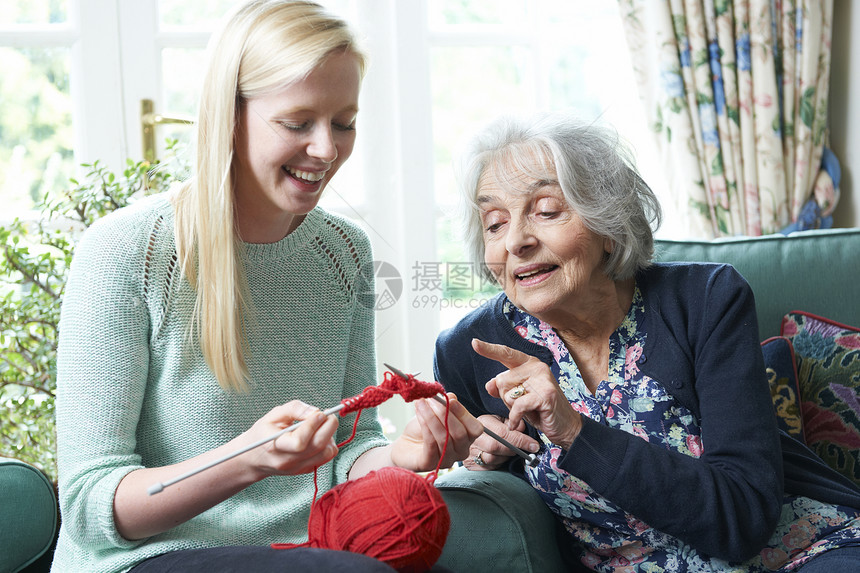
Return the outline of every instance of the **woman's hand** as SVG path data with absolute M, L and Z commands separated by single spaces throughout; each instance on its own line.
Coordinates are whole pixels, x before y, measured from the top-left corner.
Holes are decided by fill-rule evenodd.
M 536 358 L 503 345 L 489 343 L 473 338 L 472 347 L 481 356 L 501 362 L 508 370 L 501 373 L 486 383 L 486 389 L 492 396 L 501 398 L 510 410 L 510 414 L 507 424 L 509 429 L 514 429 L 520 426 L 523 420 L 542 431 L 551 442 L 565 449 L 569 448 L 578 435 L 582 425 L 580 414 L 573 409 L 561 390 L 548 366 Z
M 300 401 L 295 400 L 271 410 L 253 425 L 243 436 L 250 442 L 270 436 L 298 421 L 302 422 L 295 430 L 285 433 L 276 439 L 248 452 L 247 462 L 252 464 L 261 479 L 270 475 L 296 475 L 310 472 L 334 458 L 338 451 L 334 436 L 338 427 L 338 418 L 333 415 L 326 416 L 318 409 Z
M 311 472 L 334 457 L 338 451 L 334 439 L 339 420 L 334 416 L 325 416 L 318 410 L 298 400 L 274 408 L 257 421 L 250 429 L 228 442 L 214 449 L 171 466 L 138 469 L 125 476 L 117 487 L 114 499 L 114 517 L 117 529 L 122 536 L 129 540 L 143 539 L 162 532 L 188 520 L 270 475 L 291 475 Z M 215 465 L 153 495 L 148 494 L 148 490 L 153 484 L 166 481 L 224 457 L 248 445 L 268 437 L 300 420 L 303 424 L 272 441 Z
M 444 448 L 445 454 L 440 467 L 450 467 L 454 462 L 462 460 L 468 456 L 471 443 L 484 432 L 481 423 L 469 413 L 453 393 L 448 393 L 450 412 L 448 418 L 448 431 L 447 448 L 445 448 L 446 440 L 445 420 L 446 410 L 445 405 L 433 399 L 422 399 L 414 401 L 416 415 L 407 425 L 403 433 L 391 446 L 391 460 L 394 465 L 417 471 L 428 471 L 436 468 Z
M 515 455 L 510 449 L 486 434 L 482 434 L 473 443 L 470 448 L 469 455 L 463 463 L 468 470 L 494 470 L 505 464 Z M 515 429 L 509 429 L 504 418 L 492 415 L 482 415 L 477 418 L 484 426 L 517 447 L 525 451 L 535 453 L 539 450 L 539 443 L 525 433 L 525 423 L 521 421 Z

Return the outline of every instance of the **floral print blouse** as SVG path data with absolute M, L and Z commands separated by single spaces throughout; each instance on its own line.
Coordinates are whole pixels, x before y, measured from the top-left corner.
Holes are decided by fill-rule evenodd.
M 590 569 L 601 572 L 691 573 L 708 572 L 785 572 L 794 570 L 813 556 L 835 547 L 860 544 L 860 510 L 826 504 L 809 498 L 786 494 L 779 523 L 767 544 L 758 555 L 743 563 L 731 563 L 699 553 L 683 541 L 653 528 L 591 490 L 588 484 L 559 468 L 557 464 L 562 449 L 539 434 L 545 445 L 540 465 L 526 468 L 528 479 L 580 548 L 580 560 Z M 548 348 L 559 367 L 558 383 L 573 408 L 584 416 L 635 435 L 645 440 L 693 457 L 701 456 L 703 449 L 698 420 L 669 393 L 660 382 L 642 374 L 638 367 L 647 334 L 642 328 L 645 311 L 643 299 L 637 287 L 629 314 L 611 337 L 608 379 L 601 381 L 594 394 L 587 389 L 576 365 L 562 341 L 551 326 L 523 312 L 506 299 L 503 307 L 506 317 L 523 338 Z

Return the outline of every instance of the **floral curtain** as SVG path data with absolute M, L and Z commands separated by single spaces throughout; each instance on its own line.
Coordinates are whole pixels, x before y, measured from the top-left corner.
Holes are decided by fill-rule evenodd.
M 649 121 L 654 129 L 673 196 L 684 198 L 688 235 L 705 238 L 733 235 L 762 235 L 796 228 L 805 206 L 812 208 L 817 219 L 810 225 L 819 226 L 835 205 L 839 163 L 829 154 L 822 169 L 826 130 L 833 0 L 618 0 L 636 76 Z

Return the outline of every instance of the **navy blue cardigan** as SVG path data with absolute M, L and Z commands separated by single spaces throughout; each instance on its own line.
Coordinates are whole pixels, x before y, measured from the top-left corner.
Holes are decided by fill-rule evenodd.
M 592 489 L 649 525 L 677 537 L 708 556 L 743 562 L 761 550 L 774 530 L 782 508 L 784 491 L 824 501 L 860 508 L 860 488 L 828 466 L 806 446 L 777 429 L 759 341 L 753 293 L 748 284 L 731 265 L 662 263 L 638 274 L 637 285 L 644 298 L 646 343 L 638 365 L 641 371 L 658 382 L 699 419 L 704 453 L 696 459 L 584 417 L 581 434 L 559 460 L 559 467 L 585 481 Z M 503 293 L 438 337 L 434 361 L 435 378 L 456 395 L 473 415 L 494 414 L 507 418 L 507 406 L 486 392 L 484 383 L 506 368 L 475 353 L 470 346 L 472 337 L 506 345 L 542 359 L 558 377 L 558 368 L 547 348 L 525 341 L 511 326 L 502 313 Z M 527 432 L 536 438 L 534 427 Z

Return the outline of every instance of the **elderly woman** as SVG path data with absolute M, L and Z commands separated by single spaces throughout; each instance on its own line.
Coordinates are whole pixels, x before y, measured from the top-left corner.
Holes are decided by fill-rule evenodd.
M 510 451 L 483 436 L 474 442 L 466 466 L 474 471 L 507 467 L 527 480 L 556 515 L 568 536 L 561 548 L 571 566 L 601 571 L 805 571 L 860 571 L 860 491 L 777 428 L 759 344 L 753 294 L 744 279 L 728 264 L 652 264 L 653 230 L 660 224 L 659 202 L 625 156 L 612 132 L 568 117 L 544 116 L 529 120 L 501 119 L 479 134 L 466 151 L 459 177 L 467 205 L 466 241 L 474 258 L 505 291 L 438 337 L 435 360 L 436 376 L 482 422 L 525 450 L 540 451 L 540 465 L 531 468 L 513 462 Z

